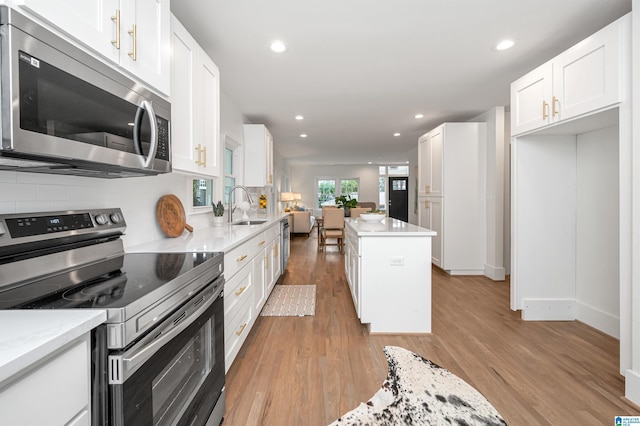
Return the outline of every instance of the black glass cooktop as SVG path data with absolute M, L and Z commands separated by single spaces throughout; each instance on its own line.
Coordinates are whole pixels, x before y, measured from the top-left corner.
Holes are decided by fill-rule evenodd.
M 82 308 L 122 308 L 176 279 L 204 262 L 214 259 L 222 262 L 222 254 L 213 252 L 202 252 L 198 253 L 129 253 L 107 260 L 68 271 L 14 288 L 0 291 L 0 309 L 59 309 Z

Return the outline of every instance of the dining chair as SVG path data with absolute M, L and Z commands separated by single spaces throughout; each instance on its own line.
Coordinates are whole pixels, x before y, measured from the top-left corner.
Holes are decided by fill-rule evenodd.
M 339 247 L 339 251 L 342 252 L 344 243 L 344 210 L 340 208 L 328 208 L 327 210 L 323 209 L 323 227 L 320 235 L 319 244 L 319 248 L 322 252 L 328 245 L 335 245 Z M 327 243 L 327 239 L 335 239 L 337 243 Z
M 354 208 L 350 208 L 350 217 L 353 218 L 357 218 L 359 217 L 361 213 L 367 212 L 373 210 L 369 207 L 352 207 Z

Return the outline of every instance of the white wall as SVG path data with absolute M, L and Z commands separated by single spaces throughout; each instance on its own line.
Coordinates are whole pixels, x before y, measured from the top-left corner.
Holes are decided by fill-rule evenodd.
M 619 191 L 618 126 L 581 134 L 577 138 L 577 193 L 576 272 L 576 318 L 616 338 L 620 337 L 619 226 Z
M 416 142 L 415 148 L 409 151 L 409 173 L 408 188 L 409 192 L 408 201 L 408 222 L 417 225 L 419 222 L 417 189 L 418 183 L 418 176 L 417 169 L 419 162 L 418 142 Z
M 298 204 L 312 208 L 317 208 L 316 201 L 316 179 L 321 178 L 326 178 L 338 180 L 342 178 L 360 178 L 360 187 L 358 201 L 373 201 L 377 203 L 379 198 L 379 188 L 378 184 L 379 170 L 377 165 L 323 166 L 290 165 L 290 183 L 292 191 L 301 193 L 302 201 Z
M 485 233 L 486 249 L 484 270 L 485 275 L 495 280 L 505 280 L 504 234 L 505 232 L 504 213 L 505 194 L 506 190 L 504 168 L 509 159 L 505 157 L 505 146 L 508 133 L 506 127 L 507 115 L 503 106 L 498 106 L 470 120 L 472 122 L 485 122 L 487 127 L 486 150 L 485 154 L 484 173 L 486 184 L 486 214 Z

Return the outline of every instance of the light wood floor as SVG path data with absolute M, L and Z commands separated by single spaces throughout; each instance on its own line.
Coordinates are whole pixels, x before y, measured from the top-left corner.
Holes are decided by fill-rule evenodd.
M 224 425 L 326 425 L 372 396 L 386 377 L 387 365 L 382 349 L 386 345 L 400 346 L 424 356 L 462 378 L 481 392 L 511 425 L 611 425 L 615 415 L 640 415 L 638 408 L 624 400 L 624 378 L 618 374 L 619 349 L 618 341 L 580 322 L 524 322 L 519 319 L 520 313 L 509 310 L 509 282 L 494 282 L 483 277 L 451 277 L 438 270 L 433 271 L 433 334 L 420 336 L 369 335 L 356 317 L 343 269 L 343 257 L 333 246 L 324 253 L 317 253 L 317 241 L 313 232 L 310 238 L 295 236 L 292 241 L 290 262 L 281 284 L 317 284 L 316 313 L 315 317 L 259 317 L 227 376 L 227 405 Z

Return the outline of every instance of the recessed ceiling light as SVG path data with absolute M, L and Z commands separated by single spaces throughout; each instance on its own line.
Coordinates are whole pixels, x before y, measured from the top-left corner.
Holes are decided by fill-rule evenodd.
M 305 118 L 301 115 L 296 115 L 295 118 L 297 120 L 302 120 Z
M 411 162 L 407 161 L 404 163 L 408 164 Z
M 401 134 L 398 132 L 397 132 L 392 135 L 395 137 L 399 137 Z
M 370 161 L 367 163 L 370 165 L 373 163 Z
M 308 135 L 303 133 L 303 134 L 300 135 L 301 138 L 307 138 Z
M 282 53 L 286 51 L 287 50 L 287 46 L 281 41 L 277 40 L 272 42 L 270 46 L 271 50 L 277 53 Z
M 506 50 L 514 46 L 515 45 L 515 41 L 511 39 L 506 39 L 501 41 L 496 45 L 494 49 L 498 51 Z
M 415 115 L 414 114 L 414 118 L 419 119 L 424 117 L 424 115 L 419 113 Z

